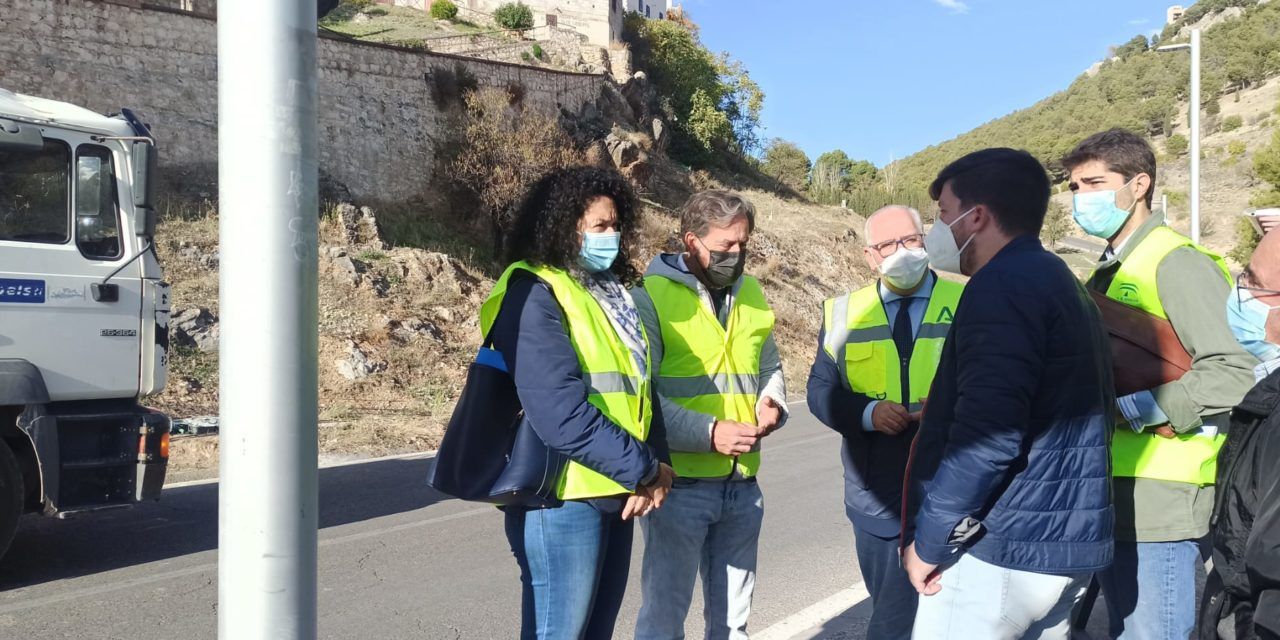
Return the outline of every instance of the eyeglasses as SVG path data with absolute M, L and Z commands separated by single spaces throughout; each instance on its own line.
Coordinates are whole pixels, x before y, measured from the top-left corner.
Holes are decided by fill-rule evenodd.
M 894 254 L 899 246 L 908 249 L 924 249 L 923 234 L 913 234 L 895 239 L 881 242 L 871 246 L 870 248 L 881 256 L 886 258 Z
M 1251 271 L 1247 268 L 1235 278 L 1235 284 L 1236 288 L 1242 291 L 1248 291 L 1252 297 L 1257 299 L 1268 298 L 1274 296 L 1280 296 L 1280 290 L 1271 289 L 1253 286 L 1256 281 Z

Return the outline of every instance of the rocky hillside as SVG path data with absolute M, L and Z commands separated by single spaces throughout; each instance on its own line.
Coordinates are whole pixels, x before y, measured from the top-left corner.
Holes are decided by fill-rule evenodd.
M 501 268 L 488 258 L 484 235 L 444 202 L 423 202 L 401 208 L 378 210 L 346 203 L 326 205 L 322 215 L 320 259 L 320 451 L 329 458 L 430 450 L 437 445 L 479 341 L 476 311 Z M 792 392 L 801 395 L 815 347 L 822 299 L 867 282 L 868 272 L 861 256 L 860 218 L 838 208 L 816 206 L 757 190 L 745 191 L 761 213 L 748 271 L 761 278 L 778 316 L 778 335 Z M 209 205 L 172 207 L 159 229 L 159 252 L 173 285 L 174 313 L 170 385 L 147 402 L 182 419 L 218 413 L 217 331 L 218 239 L 216 210 Z M 652 189 L 646 193 L 642 241 L 645 260 L 671 243 L 677 225 L 674 208 L 695 189 L 721 185 L 707 173 L 690 173 L 657 156 L 650 163 Z M 217 464 L 217 436 L 177 437 L 172 461 L 176 477 L 208 475 Z

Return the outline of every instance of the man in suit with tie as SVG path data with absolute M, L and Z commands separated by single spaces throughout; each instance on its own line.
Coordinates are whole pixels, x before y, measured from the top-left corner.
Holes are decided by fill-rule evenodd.
M 910 638 L 918 594 L 899 563 L 898 547 L 903 478 L 912 441 L 963 286 L 940 278 L 930 268 L 923 241 L 924 231 L 919 212 L 904 206 L 887 206 L 866 218 L 864 257 L 881 278 L 867 288 L 826 301 L 817 354 L 808 383 L 808 405 L 814 416 L 844 437 L 841 453 L 844 466 L 846 513 L 853 525 L 858 563 L 874 607 L 867 636 L 871 640 L 896 640 Z

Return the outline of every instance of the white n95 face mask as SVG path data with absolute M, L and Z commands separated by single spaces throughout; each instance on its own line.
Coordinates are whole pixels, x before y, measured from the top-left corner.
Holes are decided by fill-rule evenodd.
M 952 223 L 948 224 L 939 220 L 935 222 L 925 238 L 925 247 L 930 265 L 935 269 L 961 275 L 961 256 L 963 252 L 973 241 L 974 235 L 970 237 L 963 246 L 958 246 L 951 227 L 976 209 L 976 205 L 959 216 Z
M 879 270 L 888 284 L 900 290 L 909 290 L 920 283 L 928 267 L 929 261 L 929 256 L 925 249 L 908 249 L 904 247 L 883 260 L 879 266 Z

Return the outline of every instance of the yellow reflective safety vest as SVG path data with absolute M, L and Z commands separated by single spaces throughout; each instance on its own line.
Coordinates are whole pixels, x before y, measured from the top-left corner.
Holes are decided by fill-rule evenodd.
M 1211 436 L 1198 433 L 1181 434 L 1170 440 L 1147 431 L 1136 433 L 1126 427 L 1120 427 L 1114 434 L 1111 451 L 1113 474 L 1118 477 L 1133 477 L 1207 485 L 1215 483 L 1217 454 L 1227 437 L 1221 433 Z M 1173 251 L 1183 247 L 1190 247 L 1209 257 L 1218 265 L 1227 281 L 1231 281 L 1230 271 L 1223 259 L 1164 225 L 1154 228 L 1121 263 L 1106 292 L 1107 297 L 1164 319 L 1169 319 L 1159 298 L 1156 275 L 1159 264 Z
M 565 327 L 576 352 L 588 392 L 587 400 L 612 422 L 642 442 L 648 438 L 652 412 L 648 379 L 641 372 L 627 345 L 618 335 L 605 311 L 585 287 L 564 270 L 531 264 L 521 261 L 508 267 L 481 308 L 480 323 L 482 334 L 487 335 L 497 317 L 511 276 L 518 270 L 528 271 L 549 285 L 563 313 Z M 558 483 L 557 496 L 565 501 L 632 493 L 617 482 L 575 461 L 569 461 Z
M 846 388 L 874 399 L 902 404 L 912 412 L 919 411 L 930 390 L 954 316 L 963 291 L 963 285 L 938 278 L 935 282 L 929 302 L 917 333 L 908 369 L 908 391 L 902 390 L 902 359 L 897 349 L 877 284 L 824 302 L 824 349 L 841 371 Z
M 750 276 L 743 276 L 734 295 L 726 324 L 722 324 L 696 291 L 683 284 L 659 275 L 649 275 L 643 281 L 657 313 L 664 347 L 662 362 L 657 364 L 656 389 L 665 398 L 685 408 L 720 419 L 756 424 L 756 405 L 760 388 L 760 361 L 764 343 L 774 328 L 775 318 L 758 281 Z M 687 452 L 671 451 L 672 467 L 679 476 L 697 478 L 728 477 L 736 467 L 743 476 L 753 477 L 760 467 L 760 452 L 754 451 L 735 457 L 714 452 Z

